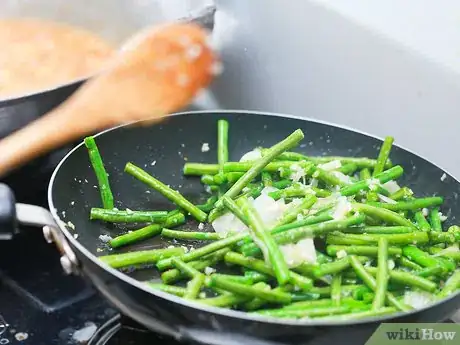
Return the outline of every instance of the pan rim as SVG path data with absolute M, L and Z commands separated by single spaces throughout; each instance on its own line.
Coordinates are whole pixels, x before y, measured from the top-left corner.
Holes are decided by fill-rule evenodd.
M 109 266 L 88 250 L 78 241 L 74 238 L 70 232 L 63 224 L 53 202 L 52 193 L 55 178 L 61 167 L 74 152 L 84 145 L 83 140 L 66 154 L 58 164 L 53 172 L 49 182 L 47 196 L 49 209 L 59 228 L 64 234 L 67 240 L 93 263 L 117 278 L 128 284 L 153 295 L 177 304 L 200 311 L 206 312 L 236 319 L 277 325 L 313 327 L 343 326 L 368 324 L 378 322 L 382 323 L 402 316 L 406 317 L 449 301 L 453 299 L 460 294 L 460 291 L 447 298 L 442 299 L 422 308 L 415 309 L 408 312 L 403 312 L 399 311 L 395 313 L 387 315 L 354 320 L 334 320 L 325 321 L 310 319 L 285 319 L 266 316 L 228 309 L 203 305 L 167 293 L 160 290 L 154 290 L 141 282 Z M 382 138 L 372 134 L 343 125 L 321 120 L 296 115 L 264 111 L 246 110 L 217 109 L 213 110 L 198 110 L 177 112 L 163 117 L 197 114 L 248 114 L 288 118 L 321 124 L 343 129 L 360 134 L 382 141 Z M 398 145 L 394 145 L 436 166 L 457 182 L 460 183 L 460 181 L 441 166 L 410 150 Z M 144 122 L 149 120 L 139 120 L 109 128 L 94 135 L 96 137 L 123 127 L 127 127 L 135 123 Z

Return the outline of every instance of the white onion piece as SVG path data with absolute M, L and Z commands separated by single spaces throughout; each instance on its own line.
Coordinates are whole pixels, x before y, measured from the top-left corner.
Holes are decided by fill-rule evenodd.
M 352 210 L 352 206 L 351 204 L 345 196 L 341 196 L 337 198 L 337 204 L 333 213 L 332 216 L 334 220 L 340 220 L 345 219 L 348 213 Z
M 318 165 L 318 167 L 326 171 L 331 171 L 339 169 L 342 165 L 340 160 L 335 160 L 322 164 Z
M 401 188 L 398 184 L 397 182 L 393 181 L 389 181 L 381 185 L 385 188 L 390 194 L 392 194 L 396 192 Z
M 313 239 L 309 238 L 306 238 L 301 240 L 295 244 L 288 244 L 280 246 L 281 251 L 282 251 L 285 258 L 286 262 L 289 267 L 295 267 L 307 262 L 312 264 L 316 263 L 316 252 L 314 244 Z
M 433 295 L 427 292 L 417 291 L 406 291 L 404 295 L 404 303 L 416 309 L 422 308 L 432 303 L 434 299 Z
M 459 243 L 458 242 L 454 244 L 453 245 L 448 247 L 433 255 L 434 256 L 443 256 L 446 254 L 453 253 L 457 253 L 460 251 L 459 247 Z
M 390 204 L 394 204 L 398 203 L 396 201 L 381 194 L 378 194 L 379 199 L 383 202 Z
M 352 182 L 351 177 L 342 173 L 338 171 L 332 171 L 331 173 L 341 181 L 342 183 L 347 184 L 351 184 Z
M 259 149 L 255 149 L 246 153 L 240 158 L 240 162 L 252 161 L 260 159 L 262 156 L 261 150 Z

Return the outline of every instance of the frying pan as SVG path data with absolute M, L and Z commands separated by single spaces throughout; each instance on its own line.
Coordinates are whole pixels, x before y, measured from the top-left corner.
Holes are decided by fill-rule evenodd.
M 109 252 L 98 237 L 102 234 L 116 236 L 127 229 L 88 220 L 90 208 L 100 205 L 99 191 L 94 187 L 97 183 L 84 145 L 79 144 L 58 165 L 49 183 L 48 196 L 50 212 L 39 207 L 14 203 L 14 199 L 5 186 L 0 189 L 0 227 L 5 238 L 13 233 L 12 228 L 18 222 L 43 226 L 46 239 L 55 242 L 62 255 L 61 262 L 68 273 L 80 274 L 90 280 L 100 292 L 122 313 L 153 331 L 173 336 L 179 339 L 219 345 L 264 344 L 329 344 L 346 340 L 354 344 L 364 343 L 381 322 L 438 322 L 446 319 L 460 307 L 460 293 L 427 307 L 410 312 L 350 322 L 323 322 L 311 320 L 285 320 L 247 314 L 242 312 L 199 305 L 160 291 L 153 291 L 139 281 L 153 279 L 159 276 L 153 268 L 124 274 L 105 265 L 96 258 Z M 198 178 L 184 177 L 181 172 L 185 160 L 196 162 L 216 162 L 216 120 L 226 118 L 230 124 L 229 144 L 230 160 L 237 160 L 246 152 L 258 146 L 271 146 L 298 128 L 304 130 L 305 138 L 298 150 L 308 155 L 376 156 L 381 140 L 366 134 L 342 127 L 308 119 L 285 115 L 242 111 L 198 111 L 172 115 L 157 126 L 121 126 L 98 134 L 96 139 L 109 175 L 117 207 L 135 209 L 173 209 L 173 205 L 155 192 L 147 193 L 148 187 L 122 172 L 128 160 L 142 167 L 159 179 L 179 190 L 187 198 L 197 203 L 203 202 L 207 197 Z M 443 170 L 412 152 L 396 146 L 392 151 L 392 161 L 403 166 L 406 172 L 401 182 L 414 190 L 417 195 L 439 195 L 445 198 L 444 212 L 454 223 L 460 216 L 459 201 L 460 183 L 450 175 L 442 181 Z M 123 249 L 127 251 L 168 246 L 169 242 L 155 238 Z M 201 152 L 202 143 L 209 143 L 211 151 Z M 64 224 L 69 221 L 75 225 L 75 231 Z M 196 229 L 196 222 L 191 221 L 186 225 Z

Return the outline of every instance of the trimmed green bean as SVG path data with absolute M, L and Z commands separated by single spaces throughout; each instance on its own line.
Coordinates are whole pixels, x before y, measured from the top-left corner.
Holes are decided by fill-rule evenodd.
M 346 258 L 339 259 L 333 262 L 316 266 L 313 270 L 313 272 L 314 276 L 318 278 L 326 275 L 333 274 L 337 274 L 349 268 L 350 266 L 350 261 L 347 256 Z M 369 258 L 365 257 L 358 257 L 359 262 L 364 262 L 369 261 Z
M 229 158 L 228 145 L 228 139 L 229 125 L 228 121 L 223 119 L 219 119 L 217 123 L 217 160 L 220 168 L 220 172 L 223 173 L 223 165 L 227 162 Z
M 358 168 L 358 166 L 356 164 L 352 163 L 348 163 L 343 165 L 337 170 L 340 172 L 346 175 L 350 175 L 354 173 Z
M 371 217 L 380 219 L 386 223 L 410 227 L 415 228 L 415 225 L 411 222 L 397 213 L 393 211 L 386 209 L 374 206 L 367 204 L 357 203 L 353 203 L 353 208 L 357 211 L 361 212 Z
M 373 172 L 373 176 L 375 176 L 383 172 L 384 169 L 387 161 L 390 155 L 391 150 L 394 140 L 394 138 L 390 136 L 387 136 L 382 144 L 377 160 L 377 164 L 375 166 Z
M 360 245 L 349 245 L 351 246 L 343 245 L 327 245 L 327 253 L 332 256 L 336 256 L 338 252 L 344 251 L 349 255 L 376 256 L 377 256 L 378 252 L 378 246 Z M 398 247 L 388 247 L 388 255 L 395 256 L 402 255 L 402 249 Z
M 107 255 L 98 257 L 99 259 L 113 268 L 120 268 L 137 265 L 150 264 L 154 264 L 162 259 L 183 254 L 185 250 L 179 247 L 175 248 L 157 249 L 149 250 Z
M 147 285 L 152 288 L 156 290 L 160 290 L 177 296 L 182 297 L 186 294 L 186 289 L 182 287 L 175 286 L 158 283 L 150 282 L 146 282 Z
M 287 210 L 276 223 L 275 227 L 278 227 L 292 222 L 298 218 L 296 217 L 304 211 L 304 210 L 308 210 L 315 204 L 317 200 L 316 196 L 312 195 L 309 195 L 301 200 L 300 202 L 292 207 L 289 207 Z
M 125 165 L 125 172 L 126 172 L 147 185 L 156 190 L 168 199 L 175 204 L 188 212 L 195 218 L 200 222 L 204 222 L 207 218 L 206 213 L 201 210 L 181 195 L 179 192 L 172 189 L 143 170 L 140 168 L 129 162 Z
M 431 230 L 434 231 L 442 231 L 442 225 L 439 213 L 439 208 L 437 207 L 430 211 L 429 216 L 431 226 Z
M 232 281 L 219 277 L 211 276 L 211 286 L 213 286 L 233 293 L 250 297 L 255 298 L 259 298 L 270 302 L 283 304 L 287 304 L 291 303 L 291 298 L 290 294 L 280 291 L 258 289 L 258 288 L 253 286 L 249 286 Z
M 211 240 L 212 241 L 218 240 L 227 237 L 223 234 L 208 232 L 181 231 L 171 230 L 164 227 L 161 231 L 161 235 L 164 237 L 185 240 L 202 240 L 207 241 Z
M 400 265 L 410 269 L 413 270 L 417 271 L 422 269 L 422 266 L 414 262 L 403 256 L 402 256 L 398 258 L 398 261 Z
M 230 198 L 229 197 L 224 195 L 221 199 L 222 199 L 224 206 L 234 215 L 246 225 L 249 226 L 249 222 L 248 218 L 240 208 L 235 201 Z
M 460 290 L 460 269 L 457 269 L 448 279 L 445 283 L 442 289 L 438 295 L 438 297 L 443 298 L 450 296 L 450 295 L 455 293 L 459 288 Z
M 403 187 L 398 190 L 390 195 L 389 194 L 389 198 L 394 200 L 397 201 L 412 198 L 413 194 L 413 192 L 410 188 L 406 187 Z
M 318 318 L 317 319 L 325 322 L 330 321 L 347 321 L 355 319 L 362 319 L 381 316 L 385 315 L 390 314 L 396 313 L 398 309 L 394 307 L 384 307 L 378 310 L 361 311 L 350 313 L 339 315 L 329 316 Z
M 228 263 L 239 265 L 268 275 L 276 277 L 276 275 L 273 268 L 267 265 L 264 261 L 260 260 L 250 257 L 246 257 L 240 254 L 233 252 L 229 252 L 225 255 L 224 260 Z M 289 274 L 289 282 L 305 291 L 309 291 L 313 284 L 312 280 L 306 277 L 304 277 L 294 272 L 290 271 Z
M 94 137 L 90 136 L 84 139 L 84 143 L 87 149 L 90 161 L 94 171 L 97 179 L 101 197 L 102 202 L 104 209 L 108 209 L 110 210 L 114 208 L 114 198 L 111 189 L 107 172 L 106 172 L 103 161 L 96 143 Z
M 353 184 L 342 187 L 340 191 L 343 196 L 350 196 L 354 195 L 363 190 L 367 191 L 370 189 L 369 185 L 373 185 L 372 182 L 372 178 L 367 180 L 362 180 L 357 182 Z M 378 180 L 382 184 L 395 179 L 399 178 L 404 172 L 401 166 L 397 165 L 385 171 L 374 176 L 374 179 Z
M 403 247 L 403 255 L 423 267 L 442 267 L 445 273 L 448 269 L 445 264 L 437 258 L 432 256 L 420 249 L 415 246 L 410 245 Z
M 396 270 L 389 270 L 389 277 L 392 282 L 421 289 L 426 291 L 433 292 L 437 289 L 437 284 L 416 274 L 413 274 L 409 272 Z M 377 268 L 371 267 L 365 267 L 366 270 L 374 276 L 375 276 L 377 272 Z
M 413 232 L 417 230 L 412 227 L 402 226 L 365 226 L 361 227 L 352 227 L 345 229 L 340 230 L 345 233 L 362 234 L 400 234 Z
M 431 226 L 424 216 L 422 211 L 418 211 L 414 213 L 414 218 L 418 228 L 423 231 L 427 231 L 425 232 L 431 231 Z
M 336 274 L 338 275 L 333 276 L 331 284 L 331 299 L 334 305 L 336 306 L 340 306 L 341 304 L 341 293 L 342 279 L 342 275 L 340 274 Z
M 210 196 L 212 197 L 208 198 L 205 204 L 197 205 L 195 206 L 204 212 L 210 212 L 214 207 L 215 202 L 217 201 L 217 197 L 215 196 Z
M 280 285 L 285 285 L 290 279 L 290 274 L 284 255 L 271 235 L 270 232 L 266 231 L 264 224 L 258 213 L 246 198 L 239 198 L 237 203 L 245 217 L 248 219 L 249 228 L 252 235 L 258 246 L 262 251 L 264 256 L 271 264 L 277 280 Z
M 280 318 L 297 318 L 325 316 L 343 314 L 348 312 L 352 309 L 348 306 L 328 306 L 330 307 L 325 307 L 302 309 L 281 309 L 256 311 L 255 313 L 267 316 L 270 316 Z
M 119 210 L 112 210 L 97 208 L 91 208 L 90 213 L 90 220 L 100 220 L 113 223 L 117 223 L 158 222 L 164 222 L 169 212 L 165 211 L 141 211 Z
M 197 298 L 203 285 L 205 280 L 205 276 L 204 275 L 200 273 L 200 274 L 194 276 L 187 284 L 186 288 L 186 292 L 184 296 L 185 299 L 193 299 L 193 300 Z
M 377 259 L 378 265 L 376 275 L 376 288 L 374 292 L 374 299 L 372 305 L 372 310 L 377 310 L 385 306 L 385 301 L 388 284 L 389 277 L 388 262 L 388 239 L 381 237 L 378 241 L 378 252 Z
M 395 203 L 370 203 L 372 206 L 379 207 L 394 211 L 401 211 L 410 210 L 412 211 L 428 207 L 431 207 L 440 205 L 444 202 L 442 197 L 427 197 L 425 198 L 415 198 L 408 201 L 399 201 Z
M 377 282 L 371 274 L 367 272 L 365 268 L 361 263 L 356 256 L 352 255 L 348 257 L 351 265 L 357 274 L 370 289 L 375 292 L 377 288 Z M 389 304 L 402 311 L 406 311 L 410 310 L 410 308 L 397 300 L 392 293 L 386 292 L 385 296 Z
M 367 235 L 363 234 L 347 234 L 339 232 L 334 232 L 327 235 L 326 242 L 327 244 L 342 245 L 366 245 L 374 243 L 377 243 L 380 238 L 386 238 L 390 244 L 402 245 L 415 243 L 418 244 L 424 244 L 429 242 L 429 237 L 427 233 L 423 232 L 414 232 L 403 234 L 371 234 Z

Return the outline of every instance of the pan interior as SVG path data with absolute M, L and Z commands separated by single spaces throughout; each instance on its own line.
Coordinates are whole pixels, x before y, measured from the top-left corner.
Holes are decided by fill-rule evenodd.
M 197 112 L 171 116 L 163 123 L 152 126 L 132 126 L 116 128 L 97 136 L 96 140 L 108 173 L 117 208 L 135 210 L 173 210 L 174 205 L 157 192 L 123 172 L 126 163 L 131 162 L 143 168 L 149 173 L 180 192 L 193 203 L 202 203 L 210 196 L 205 191 L 198 177 L 183 177 L 182 170 L 184 162 L 216 163 L 217 159 L 216 147 L 217 119 L 224 118 L 229 121 L 229 152 L 231 161 L 237 161 L 245 153 L 258 146 L 269 147 L 299 128 L 303 130 L 306 139 L 294 150 L 310 156 L 329 155 L 376 158 L 382 140 L 343 128 L 303 119 L 256 113 L 232 112 Z M 112 225 L 89 220 L 90 207 L 102 207 L 96 178 L 90 164 L 85 146 L 81 145 L 69 156 L 57 171 L 52 189 L 52 199 L 59 215 L 64 222 L 71 222 L 76 229 L 69 229 L 80 243 L 96 256 L 127 251 L 161 248 L 178 244 L 156 237 L 112 252 L 99 236 L 104 235 L 114 236 L 142 227 L 142 225 Z M 451 175 L 441 181 L 444 171 L 422 158 L 395 145 L 391 153 L 392 163 L 402 165 L 405 171 L 399 182 L 412 188 L 417 196 L 443 196 L 445 200 L 442 211 L 448 218 L 445 226 L 456 223 L 459 216 L 458 199 L 460 185 Z M 125 272 L 138 280 L 147 280 L 158 278 L 158 272 L 154 268 Z M 180 228 L 197 231 L 198 222 L 191 220 Z M 202 152 L 203 143 L 209 143 L 210 151 Z M 190 247 L 200 244 L 188 242 L 182 243 Z

